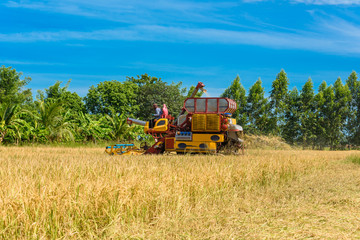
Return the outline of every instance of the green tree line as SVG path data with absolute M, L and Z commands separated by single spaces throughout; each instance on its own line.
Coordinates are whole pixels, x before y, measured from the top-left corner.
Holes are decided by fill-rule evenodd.
M 169 84 L 155 77 L 151 77 L 145 74 L 136 78 L 130 76 L 123 83 L 115 80 L 101 82 L 95 86 L 91 86 L 86 96 L 82 98 L 76 93 L 68 90 L 70 81 L 63 86 L 59 81 L 43 91 L 38 91 L 34 100 L 30 89 L 26 89 L 26 85 L 32 80 L 28 77 L 22 78 L 22 73 L 10 67 L 1 66 L 0 71 L 0 144 L 42 143 L 61 142 L 75 142 L 122 141 L 133 140 L 137 138 L 147 138 L 140 126 L 128 126 L 126 121 L 127 117 L 146 119 L 151 117 L 153 103 L 167 103 L 170 112 L 177 114 L 181 108 L 187 93 L 186 89 L 181 87 L 181 83 L 173 83 Z
M 231 98 L 237 101 L 239 107 L 235 115 L 239 124 L 243 126 L 246 132 L 254 134 L 260 134 L 280 136 L 290 144 L 303 146 L 304 148 L 321 149 L 328 146 L 331 150 L 346 146 L 360 146 L 360 82 L 355 71 L 353 71 L 344 84 L 339 77 L 334 84 L 328 85 L 324 80 L 315 93 L 313 81 L 309 78 L 299 91 L 296 87 L 289 89 L 289 79 L 283 69 L 272 83 L 272 87 L 267 98 L 260 78 L 250 88 L 247 94 L 238 76 L 221 96 Z
M 0 143 L 13 144 L 30 143 L 73 142 L 122 141 L 135 139 L 139 137 L 146 138 L 139 126 L 127 126 L 126 121 L 127 116 L 146 120 L 151 117 L 153 103 L 166 104 L 171 115 L 177 115 L 181 109 L 185 98 L 193 91 L 194 85 L 189 89 L 183 88 L 181 82 L 168 84 L 159 78 L 149 76 L 145 74 L 137 77 L 127 77 L 125 81 L 105 81 L 89 88 L 87 95 L 83 98 L 76 93 L 68 90 L 70 81 L 63 86 L 59 81 L 43 91 L 38 91 L 34 100 L 31 90 L 25 87 L 32 79 L 28 77 L 22 77 L 22 73 L 10 67 L 1 66 L 0 71 Z M 243 86 L 238 75 L 221 96 L 233 99 L 238 103 L 238 109 L 233 115 L 239 124 L 243 126 L 246 133 L 280 136 L 290 144 L 317 149 L 328 147 L 332 149 L 347 145 L 360 146 L 360 84 L 356 72 L 352 72 L 344 84 L 339 77 L 334 84 L 329 85 L 324 81 L 315 92 L 312 79 L 309 78 L 300 91 L 295 88 L 289 90 L 289 79 L 283 69 L 276 77 L 272 84 L 271 90 L 267 94 L 259 78 L 247 92 Z

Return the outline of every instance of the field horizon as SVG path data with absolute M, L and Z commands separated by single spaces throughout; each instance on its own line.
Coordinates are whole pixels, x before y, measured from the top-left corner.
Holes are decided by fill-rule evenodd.
M 289 239 L 309 238 L 343 239 L 360 238 L 360 165 L 350 159 L 360 155 L 360 151 L 265 150 L 252 149 L 242 156 L 218 156 L 204 155 L 118 156 L 110 157 L 104 153 L 104 148 L 28 147 L 8 147 L 0 146 L 0 190 L 0 238 L 5 239 L 203 239 Z

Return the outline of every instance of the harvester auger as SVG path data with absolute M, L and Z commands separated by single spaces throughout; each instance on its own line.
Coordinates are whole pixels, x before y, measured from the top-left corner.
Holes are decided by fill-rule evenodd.
M 143 142 L 138 149 L 132 144 L 119 144 L 106 147 L 106 152 L 111 155 L 161 154 L 165 152 L 176 152 L 177 154 L 192 153 L 204 153 L 215 154 L 219 153 L 228 154 L 244 154 L 243 128 L 236 124 L 236 119 L 230 117 L 237 110 L 237 105 L 234 100 L 227 98 L 215 98 L 213 97 L 199 98 L 194 97 L 199 90 L 205 91 L 203 83 L 199 82 L 190 97 L 185 100 L 180 114 L 176 119 L 169 114 L 165 104 L 163 106 L 163 114 L 153 125 L 152 123 L 131 118 L 126 119 L 128 124 L 135 124 L 144 126 L 144 132 L 151 135 L 154 139 L 156 143 L 150 146 Z

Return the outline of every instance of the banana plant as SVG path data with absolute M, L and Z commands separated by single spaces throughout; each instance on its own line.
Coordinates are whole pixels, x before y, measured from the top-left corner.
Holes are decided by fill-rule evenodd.
M 19 118 L 19 113 L 22 112 L 18 110 L 21 108 L 17 105 L 13 105 L 1 104 L 0 107 L 0 145 L 9 132 L 9 131 L 14 133 L 14 131 L 21 140 L 21 134 L 20 129 L 25 123 L 25 121 Z
M 81 138 L 85 141 L 93 141 L 95 144 L 98 139 L 99 139 L 103 138 L 104 133 L 112 131 L 108 127 L 104 126 L 102 119 L 98 120 L 94 120 L 91 116 L 91 115 L 80 112 L 77 118 L 76 131 Z
M 115 138 L 117 142 L 118 141 L 125 139 L 129 136 L 129 133 L 132 128 L 133 130 L 133 127 L 129 127 L 127 123 L 127 119 L 124 114 L 115 113 L 117 112 L 112 108 L 109 110 L 111 110 L 110 115 L 106 115 L 105 117 L 107 121 L 107 125 L 112 129 L 111 133 L 112 138 Z
M 41 125 L 44 129 L 47 139 L 51 141 L 60 141 L 64 139 L 67 140 L 74 140 L 73 131 L 73 124 L 71 121 L 71 115 L 69 111 L 63 112 L 62 102 L 60 100 L 50 101 L 38 100 L 36 103 L 36 109 L 35 118 Z

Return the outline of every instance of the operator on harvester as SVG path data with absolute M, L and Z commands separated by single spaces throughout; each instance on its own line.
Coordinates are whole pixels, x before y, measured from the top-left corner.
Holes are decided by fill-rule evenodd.
M 149 122 L 149 127 L 152 128 L 153 128 L 157 120 L 160 119 L 163 113 L 160 107 L 155 103 L 153 104 L 153 108 L 155 112 L 155 114 L 152 114 L 152 116 L 156 117 Z

